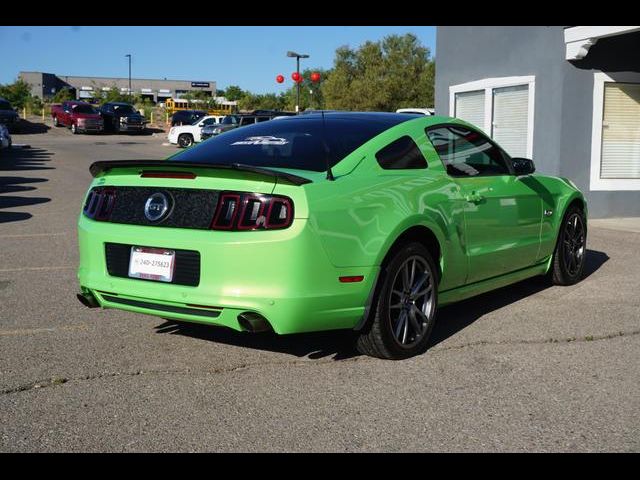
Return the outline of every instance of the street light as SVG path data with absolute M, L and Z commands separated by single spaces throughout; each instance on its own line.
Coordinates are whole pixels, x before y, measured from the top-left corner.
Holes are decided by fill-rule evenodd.
M 131 94 L 132 96 L 131 87 L 131 54 L 126 54 L 125 57 L 128 57 L 129 61 L 129 79 L 128 86 L 129 84 L 128 91 L 130 103 L 131 101 Z
M 300 72 L 300 58 L 309 58 L 309 55 L 305 54 L 299 54 L 292 51 L 287 51 L 287 57 L 296 58 L 296 72 L 299 78 Z M 296 81 L 297 86 L 296 107 L 296 113 L 299 113 L 300 95 L 300 81 Z

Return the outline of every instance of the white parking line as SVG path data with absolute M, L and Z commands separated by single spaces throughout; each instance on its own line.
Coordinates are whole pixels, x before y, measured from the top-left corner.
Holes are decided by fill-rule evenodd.
M 68 235 L 76 232 L 70 232 L 44 233 L 22 234 L 16 234 L 0 235 L 0 238 L 21 238 L 36 237 L 57 236 Z
M 21 271 L 37 271 L 56 270 L 75 269 L 77 266 L 48 266 L 46 267 L 24 267 L 18 268 L 0 269 L 0 273 L 14 272 Z
M 19 329 L 15 330 L 0 330 L 0 336 L 24 335 L 40 333 L 48 333 L 57 331 L 78 330 L 86 330 L 88 326 L 84 325 L 77 325 L 75 326 L 68 326 L 48 328 Z

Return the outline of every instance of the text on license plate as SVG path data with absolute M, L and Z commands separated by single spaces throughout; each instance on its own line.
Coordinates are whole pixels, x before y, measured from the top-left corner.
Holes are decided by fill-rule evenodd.
M 142 247 L 132 246 L 129 265 L 129 277 L 167 282 L 171 282 L 173 277 L 175 262 L 175 251 L 155 248 Z

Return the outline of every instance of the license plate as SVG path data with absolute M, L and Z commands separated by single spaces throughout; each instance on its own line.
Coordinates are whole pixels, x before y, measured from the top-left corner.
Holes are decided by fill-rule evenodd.
M 132 246 L 131 250 L 128 275 L 131 277 L 166 282 L 171 282 L 173 277 L 175 262 L 175 251 L 162 249 Z

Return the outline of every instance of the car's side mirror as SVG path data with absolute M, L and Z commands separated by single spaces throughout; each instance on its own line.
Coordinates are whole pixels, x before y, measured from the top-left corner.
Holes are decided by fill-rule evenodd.
M 533 160 L 525 158 L 512 158 L 512 163 L 514 171 L 517 176 L 524 176 L 529 175 L 535 172 L 535 166 Z

